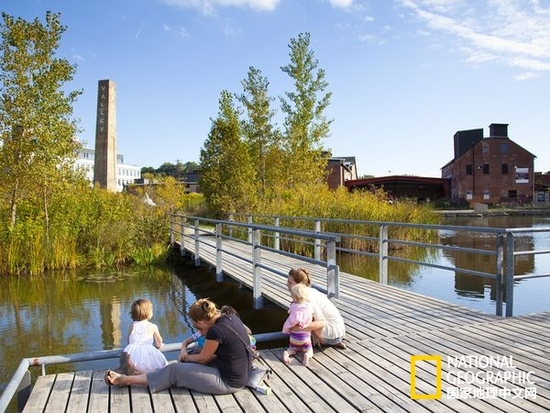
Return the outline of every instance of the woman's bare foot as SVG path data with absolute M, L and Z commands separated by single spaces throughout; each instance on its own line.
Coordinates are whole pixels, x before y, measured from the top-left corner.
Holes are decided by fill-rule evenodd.
M 120 374 L 112 370 L 107 370 L 106 374 L 105 375 L 105 381 L 108 385 L 119 386 L 128 386 L 127 380 L 126 382 L 127 377 L 126 375 Z

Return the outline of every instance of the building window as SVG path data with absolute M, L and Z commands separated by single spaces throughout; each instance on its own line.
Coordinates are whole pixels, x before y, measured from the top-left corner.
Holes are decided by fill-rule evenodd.
M 488 154 L 489 152 L 489 145 L 487 144 L 483 144 L 483 154 Z
M 490 194 L 489 190 L 483 190 L 483 199 L 485 200 L 489 200 L 490 198 Z
M 515 190 L 509 190 L 508 193 L 508 198 L 512 200 L 518 199 L 517 198 L 517 191 Z
M 502 154 L 506 154 L 508 153 L 509 147 L 508 143 L 502 143 L 501 146 L 501 152 Z
M 489 174 L 489 165 L 487 164 L 483 164 L 482 166 L 483 174 L 485 175 Z
M 466 175 L 472 175 L 473 173 L 473 168 L 471 164 L 467 164 L 466 167 Z
M 501 164 L 501 173 L 504 174 L 508 174 L 508 164 Z

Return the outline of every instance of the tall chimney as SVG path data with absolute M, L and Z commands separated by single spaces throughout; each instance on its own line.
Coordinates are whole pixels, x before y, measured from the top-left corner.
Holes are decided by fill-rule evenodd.
M 109 80 L 99 80 L 98 85 L 97 116 L 96 125 L 95 150 L 94 171 L 94 183 L 98 183 L 101 187 L 113 192 L 117 192 L 117 167 L 116 144 L 116 88 L 115 83 Z

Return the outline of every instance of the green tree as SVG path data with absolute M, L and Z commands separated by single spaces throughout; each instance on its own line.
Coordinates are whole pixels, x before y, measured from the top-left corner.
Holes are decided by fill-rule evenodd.
M 41 204 L 45 218 L 46 231 L 48 226 L 48 197 L 73 178 L 72 170 L 78 145 L 74 139 L 78 129 L 76 120 L 72 119 L 72 105 L 82 91 L 65 91 L 64 84 L 72 80 L 77 67 L 66 60 L 55 57 L 62 35 L 67 28 L 61 24 L 59 15 L 47 11 L 44 25 L 37 19 L 31 22 L 2 13 L 0 54 L 0 86 L 1 90 L 0 109 L 0 184 L 3 198 L 9 200 L 9 227 L 16 225 L 18 205 L 24 200 L 30 205 Z
M 287 174 L 287 184 L 289 189 L 302 182 L 309 184 L 322 182 L 325 177 L 327 161 L 327 151 L 323 148 L 322 140 L 329 136 L 331 120 L 327 120 L 324 113 L 330 102 L 331 92 L 324 92 L 328 85 L 325 79 L 325 71 L 318 68 L 318 61 L 310 47 L 310 33 L 303 33 L 292 39 L 289 45 L 290 51 L 290 64 L 280 68 L 294 81 L 295 90 L 285 93 L 286 99 L 281 97 L 281 109 L 285 115 L 283 145 L 285 153 L 285 170 Z
M 252 167 L 246 146 L 242 140 L 242 130 L 239 111 L 235 106 L 232 93 L 223 90 L 219 102 L 219 112 L 217 118 L 213 120 L 209 134 L 200 153 L 200 167 L 199 184 L 209 210 L 214 214 L 221 214 L 228 211 L 235 211 L 246 212 L 250 211 L 253 203 L 253 186 L 252 182 L 253 176 Z
M 241 82 L 243 87 L 243 92 L 238 99 L 244 107 L 247 117 L 243 123 L 244 140 L 247 145 L 251 163 L 255 172 L 254 183 L 257 193 L 262 200 L 276 192 L 281 182 L 282 160 L 280 145 L 280 134 L 271 122 L 276 112 L 269 106 L 274 99 L 269 97 L 268 90 L 269 83 L 267 78 L 263 77 L 260 70 L 250 66 L 247 78 Z

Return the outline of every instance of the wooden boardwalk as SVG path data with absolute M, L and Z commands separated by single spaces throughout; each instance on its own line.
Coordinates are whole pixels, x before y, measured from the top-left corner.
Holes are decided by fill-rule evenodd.
M 348 350 L 329 348 L 317 349 L 309 367 L 303 367 L 297 359 L 288 366 L 281 362 L 282 349 L 261 350 L 261 359 L 274 371 L 264 382 L 272 388 L 272 394 L 265 395 L 246 389 L 233 395 L 213 396 L 181 389 L 172 389 L 151 395 L 145 387 L 120 388 L 108 387 L 103 381 L 104 370 L 41 376 L 38 380 L 23 412 L 316 412 L 526 412 L 550 412 L 550 350 L 550 312 L 505 319 L 370 281 L 348 274 L 341 274 L 340 298 L 334 300 L 346 321 Z M 263 296 L 286 308 L 289 300 L 285 277 L 264 273 Z M 252 285 L 250 271 L 243 262 L 229 257 L 224 260 L 224 273 L 248 286 Z M 277 254 L 262 252 L 262 264 L 274 266 L 286 274 L 291 267 L 305 265 Z M 415 381 L 414 394 L 433 395 L 437 390 L 437 357 L 441 360 L 441 395 L 437 399 L 411 399 L 411 379 Z M 472 378 L 476 373 L 481 381 L 492 375 L 491 383 L 456 383 L 456 377 Z M 415 362 L 415 376 L 411 377 L 411 355 L 430 355 L 435 360 Z M 224 243 L 224 248 L 232 248 L 235 254 L 251 255 L 248 247 L 238 244 Z M 310 268 L 316 283 L 323 286 L 324 270 L 305 264 Z M 201 250 L 201 260 L 215 264 L 214 251 Z M 473 365 L 449 365 L 454 358 L 475 361 Z M 488 360 L 501 361 L 505 365 L 487 365 Z

